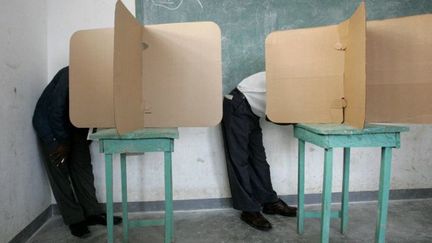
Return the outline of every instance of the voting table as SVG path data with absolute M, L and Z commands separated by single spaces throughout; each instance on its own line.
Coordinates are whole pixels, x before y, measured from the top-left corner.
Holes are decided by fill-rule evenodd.
M 123 221 L 123 241 L 128 242 L 128 229 L 134 227 L 141 227 L 161 225 L 165 225 L 165 243 L 173 242 L 173 233 L 174 229 L 173 218 L 172 174 L 172 153 L 174 150 L 174 139 L 179 138 L 178 128 L 146 128 L 122 135 L 118 135 L 116 129 L 104 129 L 90 135 L 90 139 L 99 140 L 100 148 L 100 152 L 105 154 L 106 194 L 107 232 L 107 241 L 110 243 L 114 242 L 113 213 L 113 154 L 120 154 L 121 172 L 122 213 Z M 165 216 L 163 219 L 149 220 L 128 220 L 128 213 L 127 188 L 126 159 L 128 153 L 143 153 L 146 152 L 164 152 L 164 170 L 165 192 Z
M 330 218 L 340 218 L 341 222 L 340 227 L 341 233 L 345 233 L 348 225 L 349 195 L 350 150 L 353 147 L 381 147 L 381 161 L 379 185 L 378 210 L 375 237 L 376 242 L 385 242 L 385 236 L 389 195 L 392 153 L 392 148 L 400 148 L 400 132 L 408 131 L 408 127 L 369 124 L 363 129 L 357 129 L 346 125 L 334 124 L 298 124 L 294 126 L 294 135 L 298 140 L 298 201 L 297 224 L 297 230 L 300 235 L 304 232 L 304 222 L 305 218 L 321 218 L 321 242 L 329 242 Z M 316 145 L 324 149 L 324 169 L 323 180 L 321 212 L 305 212 L 304 207 L 305 155 L 305 144 L 306 142 Z M 342 196 L 341 209 L 338 211 L 331 211 L 332 178 L 333 162 L 333 148 L 339 148 L 343 148 L 343 169 Z

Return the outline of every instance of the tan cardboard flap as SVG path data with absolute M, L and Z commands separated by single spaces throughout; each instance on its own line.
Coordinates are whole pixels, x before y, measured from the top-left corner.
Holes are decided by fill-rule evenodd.
M 219 27 L 211 22 L 198 22 L 194 23 L 161 24 L 163 25 L 144 26 L 142 38 L 144 45 L 148 47 L 142 52 L 143 66 L 143 92 L 145 111 L 143 115 L 146 127 L 196 126 L 203 126 L 216 125 L 220 122 L 222 115 L 222 88 L 221 49 L 221 36 Z
M 142 72 L 141 68 L 142 64 L 142 26 L 127 9 L 120 0 L 116 3 L 115 18 L 114 51 L 114 95 L 115 117 L 116 127 L 119 133 L 123 133 L 135 130 L 144 126 L 143 108 L 142 99 Z
M 367 26 L 367 92 L 366 121 L 371 122 L 425 123 L 432 123 L 432 14 L 422 15 L 377 21 L 368 21 Z
M 308 122 L 324 122 L 341 123 L 343 119 L 342 107 L 335 106 L 343 96 L 343 83 L 344 51 L 338 51 L 335 47 L 339 41 L 337 25 L 324 27 L 272 32 L 266 39 L 266 68 L 267 90 L 267 102 L 266 113 L 271 121 L 285 123 Z
M 344 119 L 344 123 L 359 128 L 363 128 L 365 120 L 366 92 L 366 21 L 365 4 L 362 2 L 350 19 L 340 24 L 344 27 L 343 32 L 339 31 L 339 35 L 347 42 L 343 44 L 346 46 L 345 52 L 344 75 L 344 95 L 347 105 L 345 109 Z
M 114 29 L 98 29 L 96 30 L 85 30 L 76 32 L 71 38 L 70 45 L 70 65 L 69 76 L 70 118 L 73 124 L 78 127 L 114 127 L 113 92 L 113 78 L 112 74 L 113 66 Z
M 117 128 L 120 133 L 131 131 L 144 127 L 172 127 L 209 126 L 216 125 L 220 122 L 222 115 L 222 80 L 221 57 L 221 35 L 219 27 L 214 22 L 197 22 L 141 26 L 123 4 L 119 2 L 116 9 L 115 46 L 115 67 L 114 90 L 116 111 L 115 115 Z
M 122 3 L 117 1 L 115 17 L 115 31 L 110 29 L 79 31 L 71 38 L 70 87 L 71 118 L 78 127 L 115 127 L 122 133 L 145 127 L 213 126 L 220 122 L 222 115 L 222 78 L 221 55 L 221 34 L 218 26 L 211 22 L 204 22 L 142 26 L 125 7 Z
M 274 32 L 267 37 L 266 44 L 267 104 L 266 110 L 267 114 L 272 121 L 282 123 L 302 122 L 307 123 L 339 123 L 344 122 L 352 126 L 362 128 L 365 120 L 366 44 L 366 23 L 365 6 L 362 2 L 351 18 L 337 25 L 322 27 Z

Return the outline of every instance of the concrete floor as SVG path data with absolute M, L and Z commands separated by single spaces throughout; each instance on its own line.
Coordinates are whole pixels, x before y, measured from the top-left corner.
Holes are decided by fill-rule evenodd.
M 175 243 L 228 242 L 248 242 L 269 242 L 273 243 L 282 242 L 319 242 L 320 230 L 319 219 L 305 219 L 305 233 L 301 236 L 296 233 L 296 219 L 279 216 L 265 216 L 273 225 L 273 229 L 268 232 L 263 232 L 253 229 L 239 219 L 239 212 L 231 209 L 188 211 L 175 212 Z M 426 200 L 390 201 L 386 242 L 432 242 L 432 199 Z M 374 242 L 376 215 L 376 202 L 350 204 L 350 220 L 347 235 L 339 234 L 339 219 L 332 220 L 330 232 L 330 242 Z M 65 242 L 106 242 L 106 232 L 103 226 L 91 226 L 89 230 L 93 233 L 87 239 L 79 239 L 71 235 L 59 216 L 55 216 L 46 223 L 28 242 L 58 243 Z M 163 242 L 163 227 L 149 227 L 147 228 L 135 228 L 130 230 L 130 242 L 149 242 L 154 243 Z M 155 218 L 164 215 L 160 213 L 133 213 L 130 218 Z M 121 242 L 121 225 L 115 227 L 116 242 Z M 317 210 L 320 206 L 312 205 L 305 208 L 308 210 Z M 333 206 L 338 209 L 339 204 Z

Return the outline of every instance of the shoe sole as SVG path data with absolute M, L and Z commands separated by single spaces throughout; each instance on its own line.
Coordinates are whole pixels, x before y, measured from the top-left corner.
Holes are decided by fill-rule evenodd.
M 297 215 L 297 213 L 287 214 L 281 214 L 273 212 L 269 212 L 263 211 L 264 214 L 271 215 L 279 215 L 287 217 L 296 217 Z
M 258 230 L 263 231 L 268 231 L 272 229 L 272 227 L 266 228 L 268 227 L 260 227 L 251 223 L 247 221 L 242 218 L 241 219 L 242 221 L 246 223 L 250 226 Z
M 76 235 L 75 235 L 71 233 L 74 237 L 76 237 L 80 239 L 85 239 L 90 237 L 91 236 L 91 232 L 90 231 L 80 236 Z

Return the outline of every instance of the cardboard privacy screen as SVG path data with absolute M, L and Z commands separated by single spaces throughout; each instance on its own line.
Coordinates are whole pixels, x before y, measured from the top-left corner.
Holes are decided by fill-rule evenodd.
M 72 123 L 79 127 L 116 127 L 120 134 L 145 127 L 176 127 L 209 126 L 218 124 L 222 116 L 222 79 L 221 56 L 221 36 L 219 27 L 214 22 L 203 22 L 149 25 L 142 26 L 119 0 L 116 6 L 114 29 L 102 29 L 78 31 L 72 36 L 70 46 L 70 115 Z
M 267 110 L 267 114 L 272 121 L 279 122 L 341 123 L 345 122 L 359 126 L 363 126 L 364 121 L 365 93 L 365 80 L 366 30 L 365 7 L 362 3 L 351 18 L 337 25 L 322 27 L 275 32 L 270 34 L 266 40 Z
M 366 100 L 367 122 L 374 122 L 417 123 L 432 124 L 432 14 L 428 14 L 380 21 L 368 21 L 367 37 L 367 71 Z
M 432 29 L 429 25 L 432 21 L 432 15 L 425 15 L 366 22 L 365 3 L 361 3 L 351 18 L 338 25 L 273 32 L 266 38 L 267 115 L 272 121 L 282 123 L 345 123 L 354 127 L 362 128 L 365 122 L 393 122 L 432 123 L 432 62 Z

